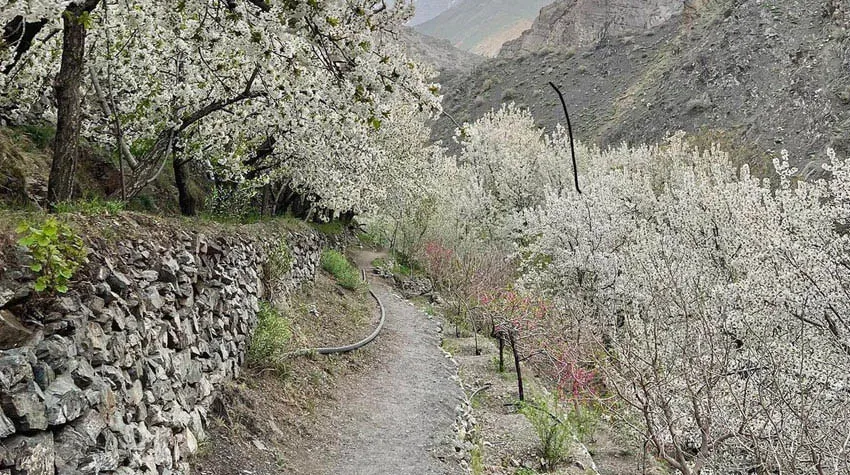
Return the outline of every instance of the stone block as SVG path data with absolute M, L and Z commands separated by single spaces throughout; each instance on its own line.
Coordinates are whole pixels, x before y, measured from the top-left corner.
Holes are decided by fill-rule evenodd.
M 5 450 L 0 452 L 4 460 L 0 460 L 0 465 L 11 467 L 15 475 L 53 475 L 55 457 L 53 436 L 52 432 L 43 432 L 30 436 L 16 436 L 2 441 Z

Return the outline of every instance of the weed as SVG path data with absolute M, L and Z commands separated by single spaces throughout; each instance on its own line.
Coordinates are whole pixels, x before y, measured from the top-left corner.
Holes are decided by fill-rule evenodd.
M 30 125 L 24 125 L 19 128 L 23 134 L 30 138 L 35 146 L 42 150 L 48 148 L 52 143 L 54 139 L 56 130 L 54 126 Z
M 148 213 L 152 213 L 157 211 L 157 206 L 155 201 L 153 197 L 149 195 L 139 195 L 130 200 L 128 204 L 128 208 L 137 211 Z
M 472 449 L 470 453 L 471 457 L 470 467 L 473 475 L 483 475 L 485 468 L 483 460 L 483 442 L 479 439 Z
M 394 252 L 392 258 L 377 258 L 372 261 L 371 265 L 376 268 L 389 272 L 395 275 L 400 275 L 409 277 L 413 276 L 416 271 L 417 266 L 408 258 L 403 257 L 400 253 Z
M 498 373 L 504 373 L 505 369 L 503 365 L 501 363 L 500 365 L 500 360 L 499 355 L 496 355 L 491 358 L 491 361 L 495 369 Z
M 261 302 L 258 314 L 258 324 L 253 336 L 248 352 L 248 362 L 255 366 L 262 366 L 279 367 L 278 361 L 289 349 L 289 343 L 292 337 L 291 322 L 278 310 L 266 302 Z
M 357 236 L 358 239 L 363 245 L 375 248 L 385 247 L 389 245 L 389 241 L 381 232 L 374 230 L 370 230 L 370 231 L 358 233 Z
M 225 186 L 215 186 L 205 201 L 205 211 L 200 215 L 209 220 L 229 224 L 250 223 L 259 221 L 263 218 L 252 204 L 256 194 L 255 190 L 240 186 L 233 187 Z
M 59 213 L 77 213 L 91 216 L 94 215 L 114 215 L 124 211 L 124 203 L 116 200 L 104 200 L 98 197 L 88 199 L 69 201 L 64 201 L 56 204 L 55 211 Z
M 562 412 L 556 400 L 551 397 L 534 397 L 530 403 L 520 403 L 519 412 L 525 416 L 532 425 L 541 442 L 540 452 L 548 467 L 555 467 L 568 457 L 568 450 L 575 436 L 573 428 L 567 419 L 567 415 Z
M 38 225 L 23 223 L 18 226 L 16 232 L 24 235 L 17 243 L 26 248 L 32 258 L 29 268 L 38 276 L 33 288 L 38 292 L 49 290 L 64 293 L 68 291 L 68 283 L 80 266 L 87 261 L 87 251 L 81 237 L 74 232 L 68 225 L 50 217 Z
M 337 236 L 343 234 L 345 230 L 346 226 L 342 221 L 338 220 L 333 220 L 328 222 L 322 223 L 310 223 L 315 229 L 324 234 L 330 236 Z
M 563 411 L 556 398 L 552 396 L 541 397 L 536 395 L 529 403 L 522 403 L 519 410 L 531 423 L 541 442 L 541 455 L 549 468 L 554 468 L 569 455 L 568 450 L 573 440 L 586 441 L 591 438 L 597 429 L 600 416 L 598 409 L 592 406 L 584 405 L 577 402 L 570 411 Z
M 327 250 L 322 253 L 321 260 L 321 265 L 323 269 L 334 277 L 338 284 L 344 288 L 351 290 L 356 290 L 362 287 L 363 283 L 359 272 L 355 266 L 340 252 L 333 250 Z
M 453 355 L 457 355 L 460 350 L 460 345 L 456 340 L 444 339 L 441 344 L 441 347 L 447 352 Z
M 278 245 L 270 252 L 268 262 L 270 280 L 277 280 L 292 270 L 293 265 L 295 260 L 286 240 L 282 239 Z

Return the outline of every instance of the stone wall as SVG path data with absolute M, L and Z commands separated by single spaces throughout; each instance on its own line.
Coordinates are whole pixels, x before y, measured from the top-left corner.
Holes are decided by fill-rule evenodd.
M 24 267 L 27 255 L 10 244 L 0 265 L 0 461 L 0 474 L 35 474 L 156 473 L 162 475 L 190 472 L 187 460 L 203 439 L 208 410 L 220 385 L 238 376 L 255 323 L 259 299 L 272 297 L 269 288 L 286 293 L 315 276 L 324 239 L 313 231 L 294 231 L 262 225 L 228 230 L 212 229 L 192 231 L 177 222 L 163 222 L 137 215 L 112 218 L 78 218 L 75 228 L 93 230 L 86 238 L 91 259 L 68 294 L 51 297 L 29 292 L 33 277 Z M 270 273 L 264 268 L 271 250 L 279 249 L 282 238 L 286 240 L 291 271 Z M 271 274 L 278 282 L 267 282 Z

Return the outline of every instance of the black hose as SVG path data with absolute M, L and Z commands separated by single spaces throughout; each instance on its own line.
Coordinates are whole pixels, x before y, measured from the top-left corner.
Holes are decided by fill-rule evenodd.
M 309 354 L 318 354 L 327 355 L 347 353 L 358 350 L 371 343 L 380 333 L 384 325 L 386 318 L 386 314 L 384 306 L 379 297 L 369 288 L 370 294 L 378 304 L 381 316 L 379 324 L 371 334 L 362 340 L 356 343 L 339 347 L 318 348 L 301 350 L 290 355 L 293 356 L 299 356 Z M 366 282 L 366 274 L 364 270 L 361 270 L 363 280 Z

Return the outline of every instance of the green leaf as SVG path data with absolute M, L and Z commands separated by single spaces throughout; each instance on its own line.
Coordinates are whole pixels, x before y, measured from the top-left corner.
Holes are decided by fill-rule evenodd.
M 36 272 L 41 272 L 43 268 L 42 264 L 38 263 L 34 263 L 29 266 L 29 267 L 31 271 Z
M 56 285 L 55 290 L 60 293 L 65 293 L 70 289 L 65 285 Z
M 44 291 L 47 287 L 47 284 L 43 278 L 39 278 L 35 283 L 34 285 L 34 289 L 36 292 L 40 292 Z

